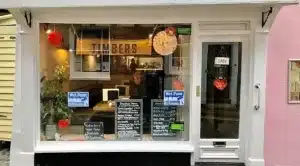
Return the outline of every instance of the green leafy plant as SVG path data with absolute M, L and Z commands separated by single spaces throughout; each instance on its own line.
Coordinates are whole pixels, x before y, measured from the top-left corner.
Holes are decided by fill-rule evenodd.
M 67 68 L 67 63 L 61 65 L 57 65 L 54 70 L 54 73 L 51 79 L 45 80 L 42 82 L 41 95 L 41 101 L 42 105 L 41 114 L 41 124 L 44 132 L 47 124 L 52 124 L 57 126 L 59 120 L 66 119 L 67 119 L 71 116 L 72 112 L 72 110 L 68 108 L 67 103 L 67 93 L 63 91 L 63 84 L 67 79 L 68 81 Z

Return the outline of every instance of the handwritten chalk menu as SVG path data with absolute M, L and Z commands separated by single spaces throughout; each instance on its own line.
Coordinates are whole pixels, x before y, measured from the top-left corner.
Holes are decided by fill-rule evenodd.
M 91 140 L 102 140 L 104 137 L 104 127 L 103 122 L 84 122 L 84 135 L 86 139 Z
M 176 133 L 173 132 L 169 130 L 170 124 L 172 122 L 176 120 L 176 106 L 165 106 L 163 100 L 155 99 L 153 99 L 152 101 L 151 99 L 152 118 L 152 137 L 176 137 Z
M 142 128 L 142 110 L 143 108 L 142 99 L 128 99 L 126 100 L 116 100 L 115 110 L 116 118 L 116 126 L 115 124 L 117 138 L 122 139 L 130 139 L 128 140 L 137 139 L 141 139 L 143 126 Z

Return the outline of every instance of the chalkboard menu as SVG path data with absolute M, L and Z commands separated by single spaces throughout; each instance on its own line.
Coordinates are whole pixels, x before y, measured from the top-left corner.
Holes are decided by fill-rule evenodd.
M 128 140 L 137 139 L 141 139 L 142 135 L 142 128 L 143 130 L 142 123 L 142 114 L 143 104 L 142 99 L 126 99 L 124 100 L 116 100 L 115 110 L 116 118 L 116 123 L 115 127 L 117 138 L 122 139 L 130 139 Z
M 84 135 L 87 140 L 100 140 L 104 139 L 104 127 L 103 122 L 84 122 Z
M 176 120 L 176 106 L 165 106 L 163 100 L 157 99 L 153 99 L 151 100 L 152 118 L 152 136 L 153 138 L 158 137 L 176 137 L 176 133 L 173 132 L 169 130 L 170 123 Z

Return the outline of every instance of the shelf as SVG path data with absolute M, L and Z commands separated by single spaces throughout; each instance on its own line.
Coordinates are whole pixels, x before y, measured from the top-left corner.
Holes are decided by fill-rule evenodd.
M 70 80 L 103 80 L 107 81 L 111 80 L 110 76 L 110 72 L 71 72 L 70 75 Z
M 144 70 L 151 71 L 160 71 L 164 69 L 153 69 L 149 68 L 151 69 L 138 68 L 135 70 L 140 71 L 144 71 L 142 70 L 146 71 Z

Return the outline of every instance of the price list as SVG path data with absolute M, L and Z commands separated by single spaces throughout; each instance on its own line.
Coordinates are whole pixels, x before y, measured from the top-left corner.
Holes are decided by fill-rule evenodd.
M 173 132 L 169 130 L 170 124 L 172 122 L 176 120 L 176 106 L 165 106 L 163 100 L 155 99 L 154 98 L 151 102 L 152 116 L 152 137 L 176 137 L 176 133 Z
M 116 133 L 118 138 L 123 139 L 137 139 L 141 138 L 142 132 L 142 100 L 136 99 L 132 100 L 116 100 L 116 112 L 115 110 L 116 116 Z

